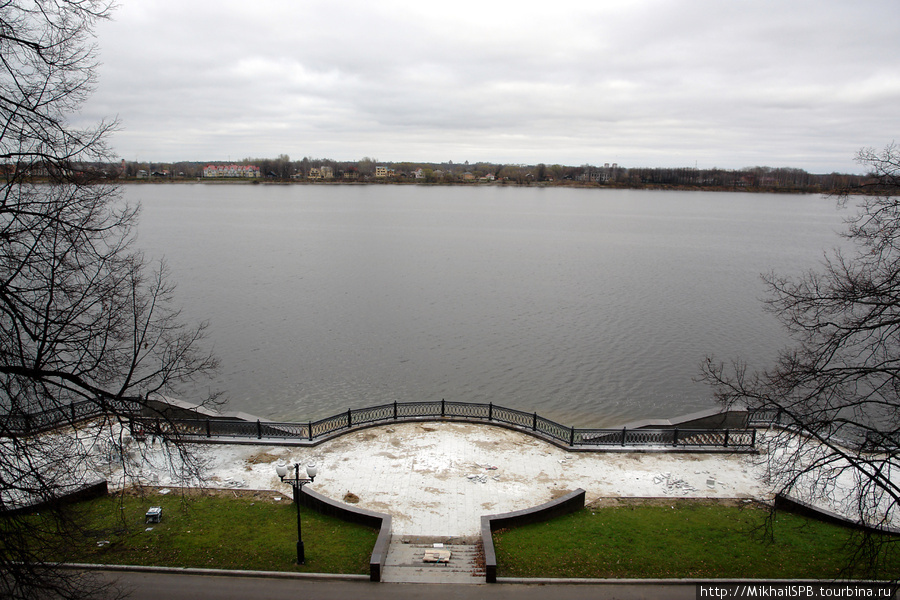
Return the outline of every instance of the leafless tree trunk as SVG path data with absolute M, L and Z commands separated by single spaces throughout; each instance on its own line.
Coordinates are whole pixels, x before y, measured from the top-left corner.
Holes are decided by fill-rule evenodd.
M 770 290 L 769 309 L 779 317 L 793 338 L 793 346 L 782 351 L 772 369 L 751 373 L 740 361 L 727 366 L 708 358 L 704 371 L 705 379 L 715 386 L 717 396 L 726 406 L 742 404 L 776 418 L 782 427 L 774 430 L 766 454 L 769 478 L 775 491 L 807 501 L 827 501 L 863 523 L 879 528 L 900 522 L 900 245 L 900 148 L 892 144 L 882 151 L 862 150 L 856 159 L 873 170 L 864 186 L 840 197 L 841 204 L 859 204 L 859 211 L 847 220 L 848 250 L 835 250 L 825 258 L 820 268 L 794 278 L 771 274 L 765 278 Z M 848 568 L 875 575 L 878 567 L 874 545 L 885 541 L 886 537 L 869 535 L 856 550 L 857 563 Z
M 72 525 L 62 508 L 43 509 L 41 521 L 8 514 L 9 509 L 31 501 L 51 502 L 89 477 L 93 440 L 70 436 L 22 435 L 18 425 L 28 414 L 68 407 L 77 402 L 94 403 L 105 419 L 91 435 L 103 430 L 121 450 L 127 430 L 120 426 L 138 409 L 150 410 L 145 400 L 151 392 L 173 392 L 179 383 L 213 372 L 215 358 L 199 349 L 204 327 L 185 327 L 172 304 L 172 290 L 163 264 L 153 271 L 132 245 L 138 209 L 127 205 L 105 171 L 111 155 L 104 140 L 116 124 L 104 122 L 89 130 L 74 130 L 66 119 L 91 92 L 97 70 L 92 35 L 96 21 L 107 17 L 111 8 L 107 0 L 0 0 L 0 514 L 0 596 L 28 599 L 49 594 L 76 599 L 95 591 L 83 577 L 72 577 L 46 561 L 52 549 L 63 550 Z

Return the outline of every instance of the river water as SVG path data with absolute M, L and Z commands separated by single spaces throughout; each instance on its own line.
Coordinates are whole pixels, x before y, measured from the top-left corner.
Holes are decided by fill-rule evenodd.
M 667 418 L 714 406 L 709 388 L 694 381 L 707 354 L 723 360 L 740 357 L 756 367 L 766 367 L 787 340 L 775 318 L 763 310 L 764 287 L 759 274 L 773 270 L 790 275 L 816 265 L 826 251 L 840 243 L 843 213 L 821 196 L 551 188 L 316 185 L 175 185 L 126 185 L 126 199 L 143 204 L 138 243 L 150 257 L 167 259 L 186 318 L 209 321 L 209 342 L 221 360 L 221 373 L 208 387 L 225 391 L 229 408 L 276 420 L 313 420 L 342 410 L 395 401 L 441 400 L 488 402 L 537 413 L 571 426 L 613 426 L 641 418 Z M 185 388 L 179 395 L 191 401 L 201 390 Z

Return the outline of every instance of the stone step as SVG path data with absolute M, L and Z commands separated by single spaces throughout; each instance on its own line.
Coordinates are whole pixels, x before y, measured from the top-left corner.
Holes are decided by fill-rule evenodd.
M 441 549 L 450 551 L 450 560 L 446 563 L 427 563 L 423 561 L 426 551 L 434 548 L 434 542 L 424 543 L 422 539 L 411 540 L 407 539 L 395 539 L 391 542 L 382 575 L 382 581 L 394 583 L 464 583 L 477 584 L 484 583 L 483 552 L 479 545 L 472 543 L 444 543 Z

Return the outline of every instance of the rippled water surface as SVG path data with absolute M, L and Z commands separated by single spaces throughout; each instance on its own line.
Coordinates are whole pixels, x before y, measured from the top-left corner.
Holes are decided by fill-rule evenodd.
M 187 317 L 210 321 L 209 340 L 222 362 L 221 374 L 210 386 L 226 391 L 230 408 L 278 420 L 313 420 L 342 410 L 393 401 L 446 400 L 495 403 L 538 413 L 571 426 L 610 426 L 641 418 L 674 416 L 713 406 L 709 389 L 693 381 L 706 354 L 725 360 L 739 356 L 762 368 L 787 341 L 773 317 L 762 310 L 762 272 L 797 273 L 821 260 L 823 252 L 838 244 L 842 215 L 832 201 L 818 196 L 493 187 L 198 185 L 127 186 L 126 197 L 143 205 L 138 244 L 151 256 L 167 258 Z

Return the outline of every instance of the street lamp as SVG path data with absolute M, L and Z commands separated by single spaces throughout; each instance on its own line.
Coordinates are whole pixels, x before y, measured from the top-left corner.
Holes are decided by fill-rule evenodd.
M 298 530 L 297 553 L 297 564 L 305 564 L 305 555 L 302 537 L 300 510 L 300 491 L 304 484 L 312 483 L 317 473 L 317 469 L 314 463 L 309 463 L 306 467 L 307 478 L 300 478 L 300 462 L 294 464 L 295 477 L 284 479 L 288 473 L 288 466 L 281 462 L 276 465 L 276 472 L 282 482 L 290 484 L 293 489 L 294 502 L 297 506 L 297 524 Z

